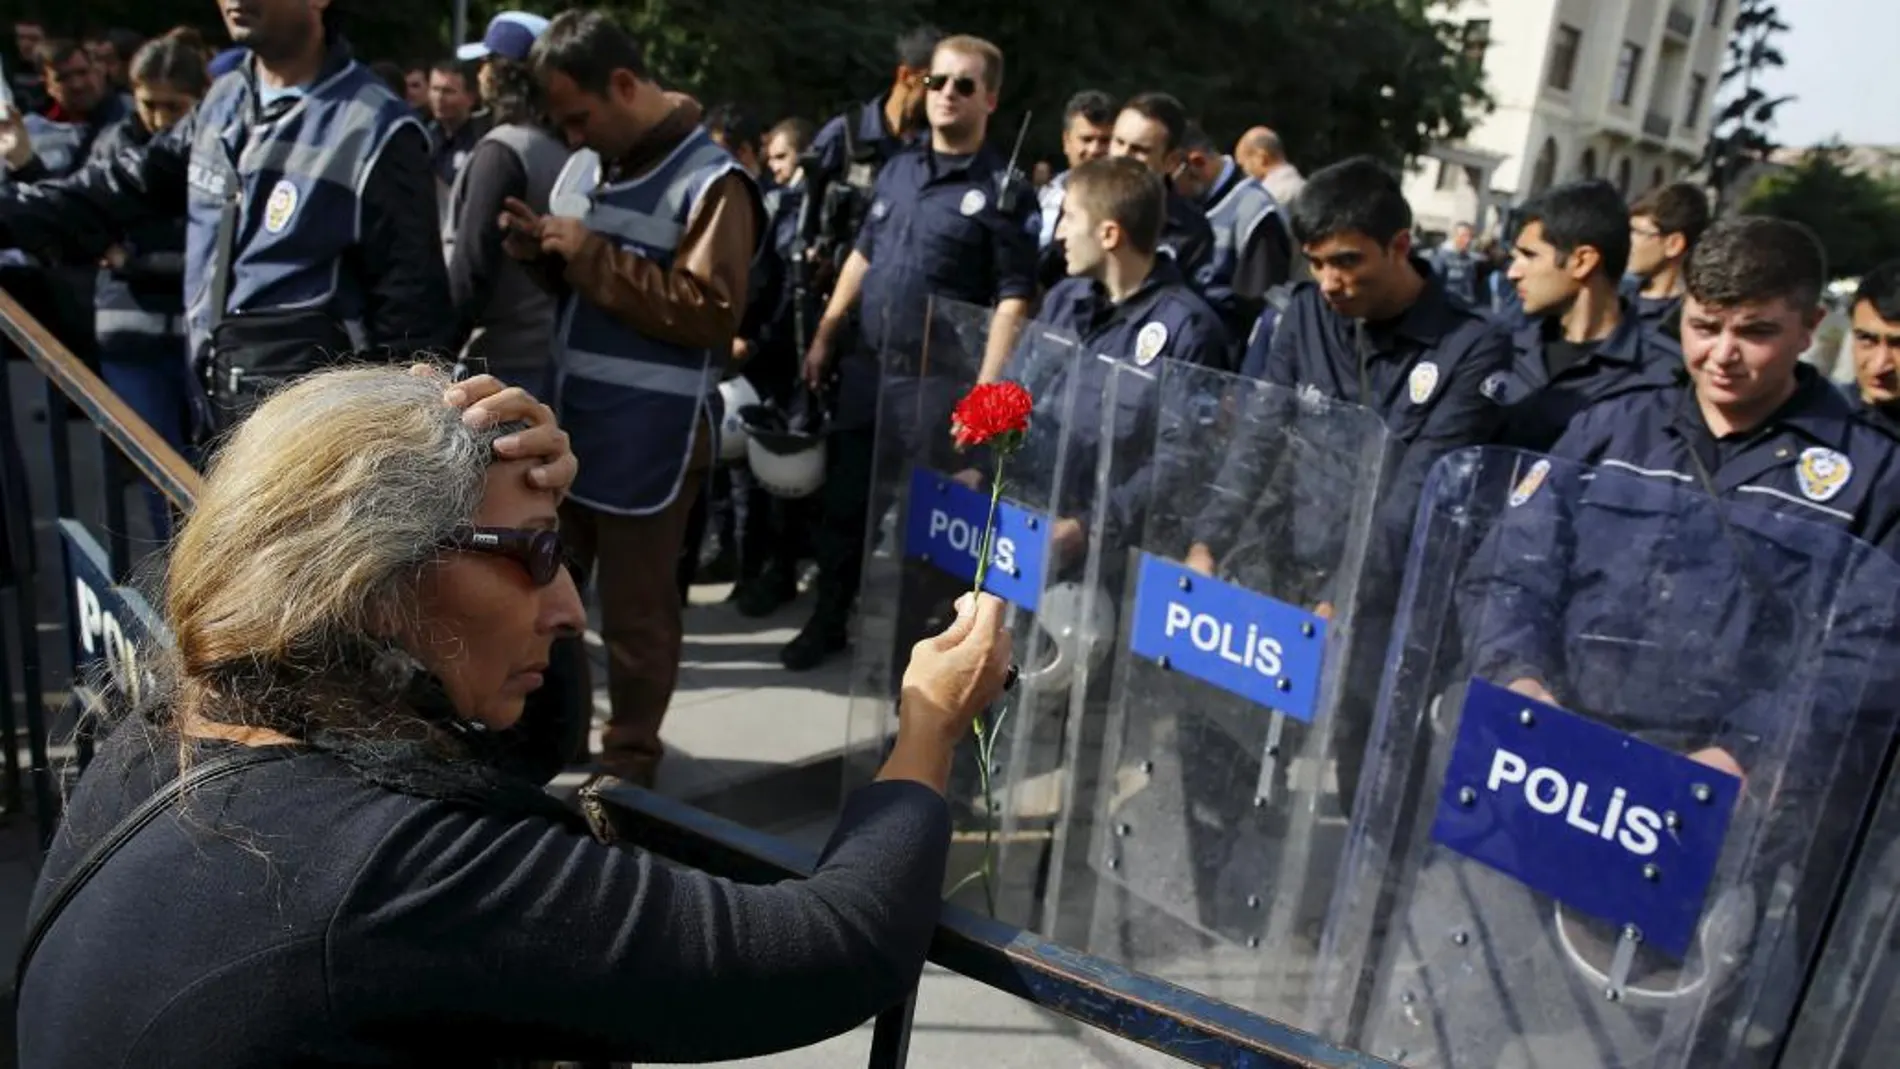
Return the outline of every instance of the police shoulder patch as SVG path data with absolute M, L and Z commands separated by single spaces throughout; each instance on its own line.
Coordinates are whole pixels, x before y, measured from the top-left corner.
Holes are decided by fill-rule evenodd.
M 875 220 L 881 220 L 888 215 L 890 208 L 889 202 L 881 198 L 875 200 L 870 209 L 870 217 Z
M 1823 447 L 1809 447 L 1801 453 L 1796 469 L 1796 475 L 1800 490 L 1810 501 L 1825 502 L 1837 496 L 1851 478 L 1853 471 L 1852 463 L 1843 453 Z
M 1420 362 L 1411 372 L 1408 382 L 1410 400 L 1415 404 L 1423 404 L 1431 397 L 1439 381 L 1440 373 L 1436 363 L 1428 360 Z
M 265 210 L 264 227 L 267 232 L 275 234 L 284 230 L 288 225 L 298 205 L 299 195 L 296 186 L 287 178 L 280 178 L 273 188 L 267 200 Z
M 1511 492 L 1508 500 L 1509 506 L 1514 508 L 1523 505 L 1541 488 L 1551 469 L 1550 461 L 1546 459 L 1538 459 Z
M 1502 398 L 1507 381 L 1507 375 L 1503 372 L 1496 372 L 1487 377 L 1481 385 L 1480 391 L 1483 396 L 1492 401 L 1498 401 Z
M 1169 337 L 1168 328 L 1160 321 L 1150 321 L 1143 326 L 1137 334 L 1134 355 L 1136 363 L 1140 366 L 1146 366 L 1151 363 L 1159 356 Z
M 964 194 L 960 206 L 961 213 L 965 216 L 973 216 L 982 211 L 988 202 L 987 197 L 981 189 L 971 189 Z

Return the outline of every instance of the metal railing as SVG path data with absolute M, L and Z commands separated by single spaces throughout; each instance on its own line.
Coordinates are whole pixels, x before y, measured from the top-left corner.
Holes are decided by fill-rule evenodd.
M 946 904 L 929 953 L 929 961 L 960 976 L 1106 1034 L 1136 1043 L 1192 1064 L 1274 1069 L 1371 1069 L 1391 1063 L 1323 1042 L 1307 1033 L 1201 994 L 1047 941 L 1019 929 Z M 0 330 L 45 376 L 56 507 L 61 518 L 74 516 L 73 465 L 64 406 L 72 403 L 107 444 L 105 492 L 111 580 L 122 580 L 129 569 L 122 477 L 130 470 L 161 489 L 181 510 L 188 510 L 202 485 L 198 474 L 75 356 L 4 291 L 0 291 Z M 722 876 L 754 883 L 807 875 L 815 859 L 782 839 L 738 825 L 693 807 L 631 786 L 602 792 L 620 837 L 667 858 Z M 16 613 L 22 629 L 23 684 L 36 814 L 45 832 L 58 820 L 50 764 L 34 595 L 36 562 L 30 559 L 15 580 Z M 908 1056 L 916 994 L 883 1013 L 875 1021 L 869 1060 L 870 1069 L 899 1069 Z M 19 812 L 18 732 L 10 701 L 0 711 L 0 728 L 9 736 L 5 761 L 10 811 Z M 8 523 L 19 522 L 32 542 L 30 495 L 21 487 L 5 504 Z M 0 373 L 0 404 L 10 404 L 4 376 Z M 0 668 L 5 667 L 5 642 L 0 635 Z M 0 699 L 10 689 L 0 677 Z M 17 445 L 0 441 L 0 451 Z

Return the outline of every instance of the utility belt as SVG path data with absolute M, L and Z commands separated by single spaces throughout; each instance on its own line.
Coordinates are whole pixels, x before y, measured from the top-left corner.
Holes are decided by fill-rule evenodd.
M 211 433 L 219 433 L 242 421 L 274 390 L 301 376 L 347 361 L 357 347 L 342 322 L 323 309 L 230 313 L 217 324 L 195 358 L 195 368 L 210 403 Z

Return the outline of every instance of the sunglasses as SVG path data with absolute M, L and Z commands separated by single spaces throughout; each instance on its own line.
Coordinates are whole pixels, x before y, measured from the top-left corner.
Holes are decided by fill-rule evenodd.
M 929 74 L 924 80 L 924 85 L 927 91 L 936 92 L 948 87 L 953 89 L 958 96 L 973 97 L 977 91 L 977 81 L 969 76 L 952 76 L 944 74 Z
M 474 526 L 464 525 L 442 542 L 443 548 L 508 557 L 520 564 L 537 586 L 548 586 L 558 577 L 564 563 L 563 549 L 559 534 L 553 530 Z

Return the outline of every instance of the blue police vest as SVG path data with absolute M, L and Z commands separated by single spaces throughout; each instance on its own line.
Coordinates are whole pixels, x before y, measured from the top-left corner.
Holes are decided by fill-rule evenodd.
M 573 500 L 604 512 L 642 516 L 662 510 L 678 495 L 691 451 L 695 423 L 703 410 L 712 410 L 711 433 L 716 434 L 718 365 L 711 350 L 685 348 L 646 337 L 609 312 L 574 294 L 566 300 L 557 329 L 555 406 L 574 453 L 584 461 L 571 493 Z M 738 169 L 735 160 L 698 128 L 655 168 L 640 177 L 602 186 L 599 155 L 587 149 L 574 154 L 556 182 L 549 204 L 553 214 L 575 217 L 615 245 L 669 269 L 699 196 L 717 179 Z
M 180 273 L 185 245 L 185 222 L 179 217 L 158 217 L 127 227 L 117 243 L 128 255 L 128 268 L 124 273 L 104 266 L 97 273 L 94 295 L 94 326 L 102 360 L 182 359 L 186 334 Z M 92 146 L 92 158 L 114 155 L 125 148 L 146 144 L 151 136 L 135 116 L 103 130 Z
M 345 327 L 355 345 L 365 344 L 363 284 L 342 266 L 343 253 L 361 240 L 361 190 L 390 135 L 406 124 L 421 128 L 412 111 L 368 68 L 350 59 L 272 120 L 256 120 L 253 85 L 245 70 L 234 71 L 217 80 L 197 110 L 197 127 L 190 154 L 185 295 L 193 352 L 199 351 L 219 317 L 226 313 L 325 309 Z M 227 198 L 235 196 L 238 208 L 225 309 L 212 310 L 220 215 Z
M 1225 286 L 1231 283 L 1238 266 L 1238 259 L 1259 226 L 1268 222 L 1279 210 L 1279 204 L 1263 184 L 1252 178 L 1244 178 L 1205 211 L 1214 237 L 1213 255 L 1196 280 L 1203 289 L 1210 285 Z M 1226 166 L 1231 169 L 1234 165 L 1230 161 Z M 1228 177 L 1223 171 L 1222 182 Z

